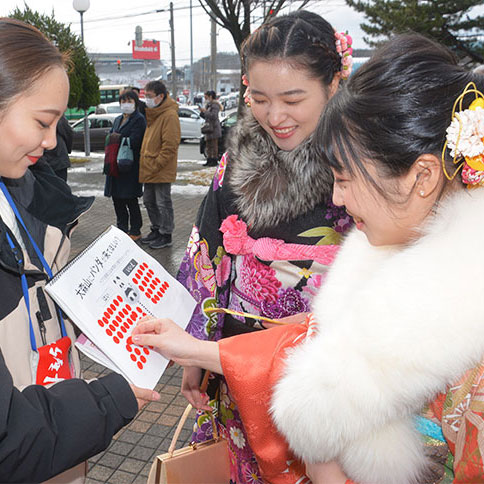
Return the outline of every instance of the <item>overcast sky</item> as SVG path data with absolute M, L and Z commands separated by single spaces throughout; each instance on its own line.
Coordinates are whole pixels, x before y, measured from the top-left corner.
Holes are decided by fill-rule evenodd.
M 171 62 L 171 55 L 169 51 L 170 34 L 169 29 L 169 0 L 160 0 L 156 2 L 152 0 L 90 0 L 90 8 L 84 15 L 84 33 L 86 46 L 90 52 L 105 52 L 128 53 L 132 51 L 128 42 L 133 39 L 136 25 L 142 26 L 144 39 L 155 39 L 161 41 L 161 59 Z M 365 47 L 359 25 L 363 19 L 361 15 L 355 12 L 345 4 L 344 0 L 322 0 L 314 3 L 309 9 L 322 15 L 338 30 L 348 30 L 354 40 L 354 47 Z M 175 46 L 176 60 L 178 67 L 190 63 L 190 0 L 174 0 Z M 72 30 L 80 35 L 80 14 L 74 10 L 72 0 L 25 0 L 31 9 L 50 15 L 53 9 L 58 21 L 71 25 Z M 210 55 L 210 21 L 197 0 L 192 0 L 193 44 L 193 55 L 194 61 L 202 57 Z M 224 29 L 217 27 L 217 51 L 235 52 L 236 50 L 230 34 Z M 24 1 L 14 0 L 0 0 L 0 16 L 6 16 L 17 6 L 23 10 Z M 166 9 L 165 12 L 145 14 L 159 9 Z

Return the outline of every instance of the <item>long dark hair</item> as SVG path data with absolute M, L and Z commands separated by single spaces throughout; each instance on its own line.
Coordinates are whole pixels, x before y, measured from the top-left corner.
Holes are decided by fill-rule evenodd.
M 18 94 L 28 92 L 31 86 L 48 70 L 56 66 L 65 68 L 68 61 L 68 56 L 62 53 L 36 28 L 23 22 L 8 18 L 0 18 L 0 113 L 5 110 L 8 105 Z
M 445 140 L 447 128 L 451 121 L 453 104 L 469 82 L 474 81 L 479 89 L 483 89 L 483 78 L 459 65 L 451 52 L 444 47 L 418 34 L 407 34 L 392 38 L 380 49 L 351 77 L 349 81 L 328 103 L 315 134 L 314 141 L 324 161 L 337 171 L 347 170 L 350 174 L 357 170 L 382 194 L 386 195 L 383 187 L 379 186 L 365 168 L 365 161 L 375 163 L 380 175 L 389 178 L 395 178 L 406 174 L 420 155 L 427 153 L 440 157 Z M 464 104 L 467 108 L 472 100 L 470 96 Z
M 330 24 L 320 16 L 311 12 L 301 10 L 283 16 L 277 17 L 267 23 L 262 25 L 245 40 L 241 48 L 241 54 L 244 71 L 248 72 L 251 62 L 259 60 L 265 61 L 278 59 L 282 59 L 298 67 L 306 69 L 312 77 L 321 80 L 324 85 L 329 85 L 332 81 L 335 74 L 341 70 L 341 58 L 336 50 L 334 30 Z

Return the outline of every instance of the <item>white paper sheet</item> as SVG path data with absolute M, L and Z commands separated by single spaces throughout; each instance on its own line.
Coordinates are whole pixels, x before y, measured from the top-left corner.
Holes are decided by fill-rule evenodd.
M 154 388 L 169 362 L 151 347 L 140 347 L 132 343 L 130 336 L 134 327 L 141 317 L 147 315 L 172 319 L 184 329 L 187 325 L 197 303 L 184 287 L 165 270 L 159 263 L 136 244 L 127 234 L 112 226 L 49 282 L 46 289 L 52 297 L 86 336 L 100 351 L 100 356 L 84 341 L 81 345 L 96 356 L 95 360 L 101 363 L 103 356 L 114 365 L 114 369 L 124 375 L 131 383 L 144 388 Z

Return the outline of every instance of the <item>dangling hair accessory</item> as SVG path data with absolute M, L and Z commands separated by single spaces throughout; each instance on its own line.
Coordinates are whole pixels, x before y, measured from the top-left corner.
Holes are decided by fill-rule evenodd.
M 342 67 L 341 68 L 341 76 L 344 81 L 349 78 L 352 71 L 353 61 L 352 52 L 353 54 L 352 43 L 352 37 L 348 33 L 340 32 L 335 32 L 335 37 L 336 49 L 341 58 Z
M 243 95 L 245 104 L 249 107 L 251 106 L 250 97 L 250 89 L 248 79 L 246 74 L 245 73 L 242 77 L 242 84 L 247 87 Z
M 442 164 L 444 173 L 448 180 L 453 180 L 462 167 L 462 181 L 469 188 L 473 188 L 484 185 L 484 95 L 479 91 L 474 83 L 470 82 L 456 100 L 453 107 L 451 124 L 447 129 L 446 141 L 443 148 L 442 155 Z M 445 149 L 448 148 L 453 159 L 453 164 L 458 165 L 453 174 L 449 175 L 446 169 L 445 162 Z M 464 97 L 470 94 L 474 95 L 475 99 L 470 105 L 468 109 L 463 110 L 462 108 Z M 456 112 L 457 107 L 460 109 Z

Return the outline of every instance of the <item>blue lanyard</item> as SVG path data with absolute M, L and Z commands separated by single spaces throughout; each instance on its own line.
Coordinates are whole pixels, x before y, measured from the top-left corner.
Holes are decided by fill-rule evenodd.
M 49 265 L 36 243 L 29 232 L 13 200 L 4 183 L 0 180 L 0 188 L 5 196 L 17 219 L 22 226 L 26 233 L 43 267 L 51 279 L 53 274 Z M 37 351 L 37 347 L 35 339 L 35 334 L 33 328 L 30 311 L 30 304 L 27 280 L 23 269 L 21 272 L 21 279 L 22 289 L 29 319 L 31 347 L 33 351 Z M 17 262 L 20 267 L 23 261 L 19 256 L 17 248 L 16 247 L 8 233 L 7 234 L 7 240 L 16 257 Z M 60 309 L 57 307 L 61 329 L 61 333 L 63 337 L 67 336 L 64 321 Z

